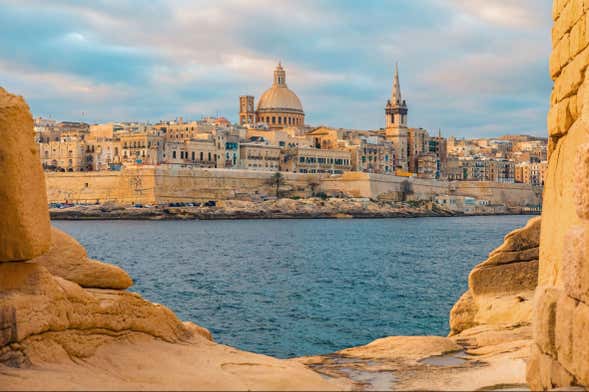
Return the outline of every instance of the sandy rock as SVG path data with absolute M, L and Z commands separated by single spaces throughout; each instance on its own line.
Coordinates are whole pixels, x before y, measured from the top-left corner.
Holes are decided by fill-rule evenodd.
M 577 150 L 575 164 L 576 169 L 574 177 L 575 187 L 580 190 L 574 193 L 574 199 L 577 216 L 583 219 L 589 219 L 589 192 L 583 190 L 589 189 L 589 143 L 578 146 Z
M 393 357 L 397 358 L 401 357 L 411 359 L 416 361 L 430 356 L 446 354 L 452 352 L 458 351 L 462 348 L 452 340 L 448 338 L 436 336 L 396 336 L 378 339 L 366 345 L 342 350 L 337 353 L 341 355 L 369 359 L 385 359 Z
M 516 251 L 520 252 L 527 249 L 538 247 L 541 227 L 541 217 L 536 217 L 529 220 L 527 224 L 522 228 L 514 230 L 505 236 L 503 244 L 489 254 L 490 258 L 499 253 Z
M 475 296 L 480 295 L 494 293 L 514 293 L 526 290 L 534 290 L 537 285 L 538 263 L 537 259 L 532 261 L 520 262 L 498 265 L 488 265 L 484 263 L 474 268 L 469 275 L 469 285 L 472 291 Z
M 561 295 L 557 303 L 556 316 L 555 339 L 558 360 L 565 368 L 569 370 L 582 385 L 589 385 L 589 306 L 583 303 L 575 300 L 566 295 Z
M 556 356 L 555 327 L 557 306 L 557 302 L 562 293 L 560 289 L 543 287 L 538 289 L 536 293 L 535 306 L 533 314 L 533 320 L 535 344 L 545 353 Z
M 132 333 L 125 335 L 104 337 L 103 335 L 91 334 L 66 336 L 70 338 L 106 341 L 97 347 L 91 355 L 80 360 L 75 357 L 66 358 L 62 345 L 67 340 L 46 337 L 37 345 L 39 349 L 51 347 L 54 357 L 44 353 L 45 358 L 52 359 L 27 369 L 17 369 L 0 366 L 0 390 L 178 390 L 211 390 L 234 391 L 257 390 L 269 391 L 282 390 L 310 391 L 331 390 L 347 390 L 346 385 L 330 382 L 299 363 L 241 351 L 200 338 L 181 344 L 171 344 L 144 334 Z
M 533 344 L 532 343 L 530 360 L 528 361 L 527 370 L 527 379 L 531 390 L 552 390 L 558 386 L 565 387 L 574 385 L 574 377 L 557 361 L 542 352 L 537 345 Z
M 537 217 L 529 220 L 525 226 L 506 235 L 503 244 L 491 252 L 488 259 L 474 267 L 469 276 L 469 289 L 454 306 L 450 314 L 450 336 L 455 335 L 468 328 L 483 324 L 504 325 L 527 323 L 531 321 L 533 293 L 537 285 L 539 264 L 538 260 L 541 219 Z
M 45 180 L 41 166 L 38 148 L 34 142 L 33 121 L 29 108 L 22 97 L 11 95 L 0 87 L 0 151 L 0 211 L 2 211 L 2 225 L 0 225 L 0 262 L 26 260 L 39 256 L 49 249 L 51 239 Z
M 41 256 L 34 259 L 33 261 L 45 267 L 50 272 L 55 275 L 76 283 L 83 287 L 90 288 L 121 289 L 125 289 L 131 286 L 133 282 L 129 275 L 122 269 L 116 266 L 89 259 L 86 250 L 73 238 L 59 229 L 52 227 L 52 245 L 48 252 Z
M 450 315 L 450 336 L 454 335 L 462 331 L 475 326 L 475 318 L 479 308 L 473 298 L 472 292 L 468 289 L 456 303 L 451 310 Z
M 563 283 L 566 293 L 570 296 L 589 304 L 589 224 L 583 224 L 570 229 L 565 238 L 564 258 L 566 261 L 563 265 Z
M 519 293 L 510 293 L 506 295 L 481 295 L 475 297 L 478 310 L 474 319 L 476 325 L 495 325 L 499 326 L 526 325 L 530 323 L 532 319 L 534 291 L 524 291 Z
M 114 332 L 131 331 L 144 333 L 169 342 L 179 342 L 192 335 L 168 308 L 144 301 L 139 295 L 123 291 L 94 289 L 84 289 L 72 282 L 52 275 L 47 269 L 37 263 L 28 262 L 24 263 L 0 263 L 0 307 L 5 314 L 14 315 L 8 323 L 11 330 L 16 332 L 3 334 L 4 338 L 0 346 L 25 341 L 28 337 L 49 332 L 66 331 L 72 329 L 90 330 L 97 329 Z

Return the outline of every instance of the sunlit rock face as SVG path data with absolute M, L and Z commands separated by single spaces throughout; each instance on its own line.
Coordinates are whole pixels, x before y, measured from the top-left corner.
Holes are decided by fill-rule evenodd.
M 535 296 L 534 325 L 534 342 L 528 366 L 528 381 L 532 389 L 548 389 L 578 385 L 589 386 L 589 204 L 589 87 L 587 68 L 589 61 L 589 39 L 588 20 L 589 2 L 581 0 L 554 0 L 553 52 L 550 61 L 550 71 L 554 85 L 548 117 L 549 145 L 549 168 L 545 186 L 540 247 L 539 286 Z
M 49 217 L 44 176 L 41 166 L 38 150 L 34 141 L 33 120 L 28 106 L 22 97 L 10 94 L 0 87 L 0 156 L 0 213 L 2 217 L 2 223 L 0 227 L 0 262 L 26 260 L 40 255 L 49 249 L 51 239 Z
M 506 235 L 502 245 L 490 253 L 488 259 L 475 267 L 469 275 L 469 289 L 454 306 L 450 314 L 450 321 L 451 335 L 457 334 L 467 329 L 481 325 L 494 325 L 507 328 L 512 326 L 531 323 L 532 301 L 538 278 L 538 259 L 541 218 L 537 217 L 530 220 L 525 227 L 516 230 Z

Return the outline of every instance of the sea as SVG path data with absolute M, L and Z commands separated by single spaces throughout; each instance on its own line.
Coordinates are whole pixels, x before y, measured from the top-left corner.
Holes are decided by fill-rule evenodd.
M 55 221 L 55 225 L 73 236 L 85 246 L 90 257 L 121 266 L 135 279 L 131 289 L 148 300 L 168 306 L 183 320 L 192 321 L 211 330 L 215 341 L 249 351 L 285 358 L 331 353 L 344 348 L 367 344 L 377 338 L 396 335 L 448 335 L 449 310 L 467 288 L 467 277 L 473 267 L 486 259 L 488 253 L 502 243 L 505 234 L 525 224 L 530 216 L 488 216 L 474 217 L 375 219 L 176 221 Z

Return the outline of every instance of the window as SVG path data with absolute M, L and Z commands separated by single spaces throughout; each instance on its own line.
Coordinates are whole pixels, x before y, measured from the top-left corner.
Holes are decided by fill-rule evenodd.
M 201 150 L 200 155 L 200 160 L 203 161 L 204 159 L 204 154 Z
M 176 159 L 176 154 L 177 154 L 175 150 L 172 152 L 172 158 L 175 159 Z
M 274 115 L 272 118 L 272 124 L 275 124 L 276 122 L 276 118 Z
M 211 161 L 211 154 L 209 151 L 208 156 L 208 161 Z
M 282 117 L 278 117 L 278 124 L 282 124 Z
M 191 154 L 192 161 L 196 160 L 195 159 L 195 154 L 194 150 Z

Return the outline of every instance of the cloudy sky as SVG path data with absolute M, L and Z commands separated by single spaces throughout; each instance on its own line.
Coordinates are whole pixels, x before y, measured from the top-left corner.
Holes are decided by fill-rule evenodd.
M 545 134 L 545 120 L 551 86 L 547 69 L 550 50 L 551 0 L 216 0 L 212 1 L 182 0 L 0 0 L 0 86 L 26 97 L 35 115 L 87 122 L 172 119 L 178 116 L 193 119 L 218 113 L 236 121 L 238 96 L 249 93 L 258 97 L 272 82 L 272 70 L 280 59 L 287 70 L 287 83 L 301 98 L 309 124 L 365 129 L 381 128 L 384 124 L 384 105 L 390 94 L 394 63 L 399 62 L 403 92 L 410 109 L 409 125 L 461 136 L 491 136 L 509 133 Z

